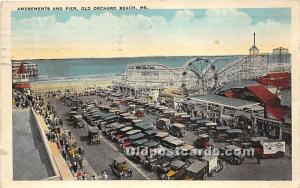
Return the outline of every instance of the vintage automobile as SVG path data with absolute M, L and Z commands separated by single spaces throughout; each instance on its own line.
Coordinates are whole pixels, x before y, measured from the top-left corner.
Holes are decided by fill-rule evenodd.
M 110 163 L 110 167 L 112 171 L 118 178 L 119 179 L 125 178 L 128 177 L 132 177 L 133 174 L 131 169 L 129 167 L 125 159 L 126 158 L 120 157 L 113 159 L 113 161 L 111 165 Z
M 167 172 L 161 176 L 161 179 L 164 180 L 178 180 L 182 178 L 185 174 L 186 170 L 186 166 L 185 162 L 179 160 L 175 160 L 172 162 L 171 163 Z
M 88 129 L 88 143 L 92 145 L 93 144 L 100 144 L 100 140 L 99 129 L 100 128 L 96 127 L 89 126 Z
M 208 166 L 206 162 L 201 161 L 197 161 L 188 166 L 188 169 L 187 167 L 186 172 L 182 179 L 185 180 L 207 180 L 208 178 Z
M 134 141 L 128 146 L 123 149 L 123 153 L 131 160 L 138 163 L 139 162 L 140 162 L 141 158 L 142 157 L 138 155 L 140 154 L 130 155 L 130 153 L 129 153 L 132 148 L 135 152 L 135 150 L 140 149 L 144 147 L 143 144 L 149 142 L 149 139 L 146 138 L 140 139 Z
M 251 137 L 252 146 L 254 149 L 254 156 L 258 154 L 258 153 L 261 154 L 262 158 L 274 158 L 281 157 L 284 155 L 285 151 L 285 141 L 280 139 L 270 139 L 266 137 L 253 137 L 252 139 Z
M 214 146 L 213 145 L 211 142 L 210 138 L 208 134 L 202 134 L 198 136 L 199 137 L 195 139 L 193 143 L 194 146 L 199 149 L 199 148 L 206 149 Z
M 217 157 L 219 156 L 214 156 L 210 155 L 212 156 L 204 156 L 199 160 L 206 162 L 207 162 L 208 166 L 208 175 L 214 177 L 217 172 L 221 171 L 224 167 L 223 161 L 222 161 Z
M 175 124 L 171 124 L 171 127 L 170 125 L 169 130 L 170 134 L 171 134 L 178 137 L 183 137 L 185 134 L 185 125 L 178 123 L 173 123 Z
M 223 148 L 219 148 L 219 157 L 224 160 L 229 162 L 234 165 L 241 165 L 245 158 L 245 155 L 243 153 L 242 148 L 239 147 L 234 145 L 228 145 Z
M 151 123 L 143 121 L 141 121 L 134 123 L 134 124 L 133 126 L 138 129 L 142 130 L 144 132 L 148 130 L 156 130 L 156 126 L 155 128 L 154 125 Z
M 206 127 L 200 127 L 196 129 L 195 128 L 194 133 L 196 135 L 207 134 L 209 129 Z
M 138 147 L 144 144 L 145 143 L 151 141 L 149 139 L 145 138 L 141 139 L 140 139 L 133 141 L 133 145 L 132 143 L 133 147 Z
M 240 138 L 243 136 L 243 131 L 240 129 L 229 129 L 226 131 L 228 135 L 228 139 L 230 140 Z
M 191 145 L 187 144 L 185 144 L 181 146 L 180 145 L 179 149 L 181 153 L 180 158 L 181 160 L 186 161 L 187 161 L 190 156 L 189 155 L 194 148 L 195 150 L 195 147 Z
M 218 126 L 216 127 L 217 135 L 216 140 L 218 140 L 220 142 L 226 142 L 228 138 L 227 130 L 228 130 L 232 129 L 228 126 Z
M 142 146 L 150 149 L 157 148 L 159 145 L 159 143 L 155 141 L 151 140 L 150 141 L 143 143 Z
M 109 124 L 110 129 L 111 127 L 111 131 L 109 131 L 108 135 L 110 138 L 110 139 L 114 140 L 114 139 L 118 133 L 122 132 L 121 130 L 127 126 L 125 124 L 115 123 L 111 123 L 112 124 Z
M 147 138 L 151 139 L 155 137 L 157 133 L 157 130 L 150 129 L 143 132 L 145 133 Z
M 113 139 L 117 142 L 117 144 L 121 145 L 122 144 L 127 140 L 128 140 L 129 137 L 134 135 L 137 134 L 141 133 L 141 130 L 137 129 L 133 129 L 129 131 L 128 131 L 123 134 L 122 134 L 119 136 Z
M 145 157 L 141 158 L 141 163 L 145 169 L 149 170 L 150 171 L 154 171 L 157 163 L 158 161 L 158 159 L 154 157 L 146 156 L 148 157 Z
M 169 128 L 171 124 L 169 119 L 166 118 L 162 118 L 158 120 L 155 122 L 156 127 L 159 129 L 165 130 L 169 129 Z
M 176 122 L 182 124 L 187 124 L 187 122 L 190 122 L 191 115 L 185 114 L 181 114 L 180 117 L 176 118 Z
M 195 124 L 197 124 L 197 121 L 201 121 L 203 119 L 200 117 L 191 117 L 190 119 L 190 123 Z
M 166 137 L 170 136 L 169 135 L 169 133 L 167 132 L 162 131 L 158 131 L 154 137 L 153 139 L 157 141 L 160 141 Z
M 183 140 L 179 139 L 176 137 L 172 136 L 168 136 L 161 140 L 161 144 L 166 147 L 172 149 L 174 149 L 181 146 L 185 144 L 185 142 Z
M 230 126 L 217 126 L 216 129 L 217 133 L 220 134 L 227 134 L 227 130 L 230 130 L 231 129 Z
M 108 133 L 113 130 L 111 126 L 109 125 L 104 125 L 101 127 L 101 131 L 104 136 L 110 136 Z
M 118 131 L 114 130 L 116 131 L 112 131 L 112 133 L 110 134 L 113 141 L 117 141 L 115 142 L 120 143 L 122 139 L 126 136 L 126 132 L 128 132 L 132 130 L 134 128 L 130 126 L 127 126 L 123 128 Z
M 159 174 L 163 174 L 167 173 L 167 172 L 172 161 L 176 160 L 176 155 L 173 154 L 174 150 L 168 149 L 164 147 L 161 147 L 158 149 L 162 150 L 166 150 L 164 151 L 168 154 L 167 155 L 159 156 L 157 162 L 155 164 L 155 171 Z
M 128 122 L 129 123 L 133 123 L 133 121 L 138 119 L 138 117 L 131 115 L 127 116 L 126 116 L 122 118 L 122 122 L 126 122 L 124 123 Z
M 103 118 L 103 120 L 106 124 L 113 123 L 118 121 L 120 117 L 119 115 L 114 114 L 110 116 L 108 116 Z
M 86 124 L 83 123 L 84 120 L 83 119 L 82 115 L 78 114 L 76 115 L 74 115 L 70 118 L 73 120 L 74 128 L 83 128 Z
M 123 119 L 132 115 L 128 112 L 124 112 L 120 114 L 120 120 L 121 122 L 125 122 L 125 119 Z
M 141 130 L 139 129 L 133 129 L 125 133 L 127 135 L 125 136 L 130 136 L 136 134 L 141 133 Z
M 144 117 L 145 113 L 145 110 L 142 108 L 140 108 L 135 111 L 135 116 L 140 117 Z
M 121 113 L 119 109 L 118 109 L 113 108 L 109 110 L 109 112 L 114 114 L 119 115 Z
M 207 129 L 214 130 L 215 130 L 217 126 L 217 123 L 213 122 L 210 121 L 210 122 L 205 123 L 205 126 L 209 128 Z
M 122 151 L 128 147 L 136 140 L 137 140 L 145 138 L 145 134 L 143 133 L 138 133 L 136 134 L 135 134 L 123 139 L 123 143 L 119 145 L 119 147 Z
M 203 119 L 199 117 L 191 117 L 189 122 L 187 122 L 187 125 L 189 128 L 190 129 L 194 131 L 195 131 L 200 128 L 203 127 L 205 127 L 205 124 L 209 122 L 209 120 Z
M 128 158 L 133 161 L 138 163 L 141 162 L 142 158 L 148 157 L 150 156 L 149 149 L 158 148 L 159 144 L 160 143 L 155 142 L 155 141 L 144 138 L 142 138 L 142 139 L 134 141 L 130 144 L 130 146 L 124 149 L 124 153 L 126 153 L 126 150 L 129 149 L 130 149 L 129 152 L 132 149 L 136 151 L 135 153 L 137 153 L 134 155 L 127 155 Z M 137 133 L 140 134 L 144 134 L 142 133 Z
M 164 118 L 169 118 L 174 116 L 175 114 L 175 112 L 176 111 L 167 109 L 163 111 L 162 116 Z

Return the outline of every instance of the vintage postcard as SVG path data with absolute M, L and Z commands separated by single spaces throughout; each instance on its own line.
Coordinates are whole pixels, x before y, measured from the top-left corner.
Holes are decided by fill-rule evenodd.
M 299 35 L 299 1 L 275 2 L 232 1 L 228 3 L 220 1 L 169 1 L 49 2 L 1 2 L 1 117 L 0 158 L 1 162 L 0 185 L 7 187 L 29 186 L 34 187 L 67 181 L 75 186 L 78 182 L 85 182 L 89 186 L 115 185 L 126 186 L 140 186 L 162 185 L 178 187 L 187 186 L 277 186 L 300 187 L 297 177 L 299 162 L 299 118 L 299 107 L 296 90 L 299 86 Z

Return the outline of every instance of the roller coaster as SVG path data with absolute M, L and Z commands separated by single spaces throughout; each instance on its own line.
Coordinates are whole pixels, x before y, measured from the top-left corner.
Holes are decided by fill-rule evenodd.
M 270 72 L 290 71 L 290 63 L 276 62 L 270 60 L 270 54 L 259 54 L 255 55 L 251 55 L 239 57 L 235 60 L 227 58 L 216 58 L 210 61 L 208 58 L 200 57 L 194 58 L 189 61 L 185 63 L 184 68 L 182 75 L 182 88 L 185 95 L 203 95 L 207 94 L 214 93 L 220 88 L 228 83 L 232 81 L 241 80 L 248 80 L 255 79 L 264 75 Z

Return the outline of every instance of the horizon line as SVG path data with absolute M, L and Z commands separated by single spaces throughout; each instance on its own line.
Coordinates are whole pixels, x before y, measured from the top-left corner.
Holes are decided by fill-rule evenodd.
M 23 59 L 11 59 L 11 61 L 22 61 L 39 60 L 59 60 L 76 59 L 114 59 L 131 58 L 140 58 L 157 57 L 196 57 L 201 56 L 210 57 L 214 57 L 223 56 L 221 57 L 228 56 L 241 56 L 250 55 L 248 54 L 228 54 L 226 55 L 165 55 L 141 56 L 132 56 L 108 57 L 75 57 L 57 58 L 41 58 Z M 267 53 L 260 53 L 263 54 L 269 54 Z

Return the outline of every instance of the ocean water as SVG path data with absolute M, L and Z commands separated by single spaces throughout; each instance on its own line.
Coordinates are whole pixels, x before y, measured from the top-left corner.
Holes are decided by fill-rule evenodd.
M 121 75 L 125 73 L 126 69 L 129 64 L 144 63 L 162 64 L 171 67 L 179 67 L 183 66 L 186 62 L 195 57 L 196 56 L 182 56 L 178 57 L 145 57 L 123 58 L 112 58 L 72 59 L 31 60 L 27 60 L 27 62 L 36 63 L 38 66 L 39 76 L 36 78 L 31 79 L 31 82 L 64 82 L 80 80 L 103 79 L 120 78 Z M 226 58 L 234 60 L 242 56 L 226 56 Z M 223 56 L 207 56 L 208 60 L 209 59 L 219 58 Z

